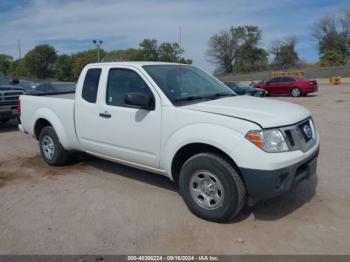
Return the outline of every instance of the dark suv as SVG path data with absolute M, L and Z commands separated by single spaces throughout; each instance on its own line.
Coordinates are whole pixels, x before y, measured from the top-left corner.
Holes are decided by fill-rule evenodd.
M 24 94 L 24 90 L 22 88 L 9 85 L 0 85 L 0 121 L 2 122 L 6 122 L 11 119 L 17 118 L 18 112 L 18 102 L 19 96 Z
M 18 86 L 11 85 L 9 82 L 8 78 L 5 76 L 0 72 L 0 122 L 5 122 L 11 119 L 17 118 L 18 114 L 18 102 L 19 96 L 24 94 L 25 92 L 23 88 Z

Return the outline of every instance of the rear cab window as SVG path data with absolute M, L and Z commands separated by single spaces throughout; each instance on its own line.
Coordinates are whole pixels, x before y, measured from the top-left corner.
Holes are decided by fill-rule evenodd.
M 82 98 L 86 101 L 90 103 L 96 103 L 99 83 L 100 78 L 102 69 L 100 68 L 90 68 L 92 69 L 88 69 L 86 74 L 85 77 L 82 90 Z

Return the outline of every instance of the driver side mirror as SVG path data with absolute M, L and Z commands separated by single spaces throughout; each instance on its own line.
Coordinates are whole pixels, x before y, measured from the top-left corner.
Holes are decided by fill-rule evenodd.
M 154 99 L 152 96 L 143 94 L 144 93 L 128 93 L 127 95 L 126 93 L 124 100 L 125 104 L 130 105 L 134 107 L 146 110 L 151 111 L 155 109 L 155 104 Z

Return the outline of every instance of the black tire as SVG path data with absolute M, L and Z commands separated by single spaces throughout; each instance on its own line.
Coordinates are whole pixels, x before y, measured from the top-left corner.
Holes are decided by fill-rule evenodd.
M 42 157 L 49 165 L 58 166 L 62 165 L 66 163 L 68 159 L 68 153 L 62 146 L 53 127 L 49 126 L 46 126 L 41 130 L 39 138 L 39 146 L 41 153 Z M 44 152 L 45 150 L 43 145 L 44 145 L 46 139 L 51 139 L 53 143 L 53 153 L 51 158 L 47 156 L 48 155 Z
M 297 87 L 295 87 L 291 89 L 290 93 L 292 97 L 299 97 L 301 94 L 301 90 Z
M 199 217 L 210 221 L 219 222 L 225 222 L 229 221 L 241 211 L 245 203 L 246 197 L 246 192 L 245 187 L 238 173 L 232 165 L 221 155 L 212 153 L 200 153 L 190 158 L 186 161 L 181 169 L 179 179 L 179 184 L 180 192 L 187 206 L 193 213 Z M 191 188 L 195 183 L 191 185 L 193 177 L 197 172 L 207 172 L 214 174 L 221 184 L 223 190 L 222 195 L 222 200 L 221 204 L 213 209 L 209 209 L 201 206 L 197 203 L 199 198 L 198 196 L 196 201 L 195 198 L 191 192 Z M 199 187 L 197 188 L 202 188 L 202 183 Z

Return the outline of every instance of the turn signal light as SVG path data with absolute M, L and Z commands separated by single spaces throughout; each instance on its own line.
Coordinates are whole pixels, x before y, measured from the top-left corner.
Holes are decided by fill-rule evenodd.
M 261 132 L 257 131 L 250 131 L 246 134 L 245 138 L 252 142 L 253 143 L 257 146 L 262 149 L 264 149 L 265 145 Z

